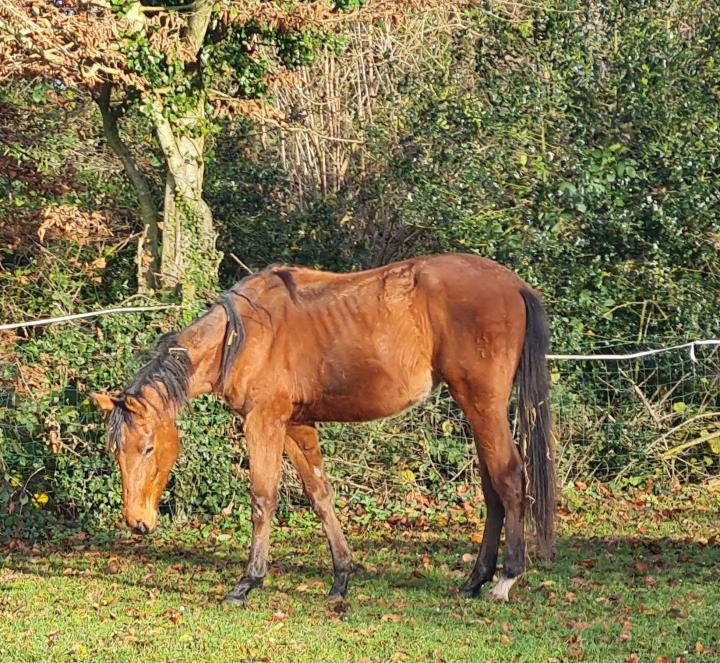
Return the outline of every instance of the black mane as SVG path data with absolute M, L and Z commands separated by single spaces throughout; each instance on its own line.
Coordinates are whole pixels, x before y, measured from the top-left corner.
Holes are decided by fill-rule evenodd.
M 233 300 L 233 295 L 238 295 L 247 299 L 247 297 L 240 289 L 241 281 L 219 298 L 217 304 L 223 307 L 228 319 L 225 333 L 223 341 L 221 374 L 222 386 L 223 391 L 230 370 L 238 354 L 244 345 L 245 335 L 245 331 L 242 320 Z
M 164 406 L 170 409 L 175 415 L 189 400 L 189 379 L 192 367 L 187 351 L 178 341 L 179 332 L 173 332 L 162 337 L 149 360 L 137 374 L 130 385 L 118 397 L 116 404 L 107 419 L 108 437 L 107 449 L 112 453 L 121 448 L 123 443 L 123 425 L 134 426 L 133 414 L 127 407 L 125 399 L 130 396 L 147 403 L 142 390 L 147 387 L 154 389 L 161 399 Z M 245 332 L 241 317 L 233 300 L 234 295 L 243 297 L 255 307 L 255 303 L 241 290 L 250 276 L 238 283 L 220 297 L 215 304 L 223 307 L 228 319 L 223 340 L 221 377 L 223 387 L 235 359 L 244 345 Z
M 161 398 L 163 405 L 177 412 L 188 402 L 188 389 L 190 372 L 192 367 L 187 351 L 178 342 L 178 331 L 165 335 L 159 342 L 151 358 L 138 373 L 129 387 L 122 392 L 108 418 L 108 450 L 112 452 L 122 447 L 122 424 L 133 426 L 133 413 L 126 407 L 125 398 L 131 396 L 142 401 L 147 402 L 142 393 L 145 387 L 153 388 Z M 164 388 L 160 388 L 160 382 Z

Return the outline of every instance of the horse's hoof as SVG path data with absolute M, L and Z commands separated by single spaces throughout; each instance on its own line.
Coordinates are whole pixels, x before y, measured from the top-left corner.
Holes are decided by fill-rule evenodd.
M 480 595 L 481 587 L 483 585 L 473 585 L 466 582 L 466 583 L 459 587 L 457 591 L 459 595 L 465 598 L 470 599 L 476 599 Z
M 226 604 L 238 607 L 247 607 L 247 594 L 242 595 L 238 594 L 234 594 L 231 592 L 226 595 L 223 600 L 223 604 Z
M 460 595 L 470 599 L 475 599 L 479 597 L 483 587 L 491 578 L 475 575 L 477 574 L 471 574 L 461 586 L 457 590 Z
M 510 578 L 503 576 L 488 594 L 488 598 L 490 601 L 503 603 L 509 601 L 509 591 L 519 578 L 519 576 L 517 576 Z
M 487 598 L 490 602 L 497 603 L 505 603 L 509 601 L 509 597 L 505 594 L 499 592 L 495 593 L 494 589 L 488 592 Z
M 223 598 L 223 603 L 227 603 L 236 606 L 246 607 L 248 595 L 253 588 L 262 586 L 263 579 L 254 577 L 245 577 Z

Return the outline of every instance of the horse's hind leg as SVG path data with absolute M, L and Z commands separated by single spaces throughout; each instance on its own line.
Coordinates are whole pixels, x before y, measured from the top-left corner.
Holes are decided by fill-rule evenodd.
M 488 517 L 476 564 L 462 591 L 471 596 L 477 596 L 481 585 L 491 579 L 495 569 L 503 512 L 505 517 L 506 551 L 501 579 L 491 591 L 490 598 L 507 602 L 509 590 L 524 570 L 525 558 L 525 545 L 523 519 L 524 503 L 522 461 L 512 438 L 507 415 L 507 396 L 465 384 L 459 387 L 451 385 L 453 395 L 465 413 L 471 424 L 480 461 L 483 466 L 483 488 L 488 509 Z
M 333 491 L 325 475 L 322 457 L 316 429 L 311 426 L 289 426 L 285 444 L 285 448 L 303 482 L 304 490 L 315 512 L 321 521 L 328 541 L 333 563 L 334 580 L 330 593 L 331 598 L 344 597 L 347 592 L 349 577 L 355 567 L 350 549 L 343 533 L 333 505 Z
M 486 466 L 481 461 L 481 477 L 484 496 L 487 509 L 487 516 L 484 528 L 482 541 L 475 564 L 470 576 L 460 589 L 461 593 L 471 598 L 478 597 L 482 585 L 492 580 L 497 566 L 498 551 L 501 532 L 505 516 L 505 512 L 502 501 L 493 486 Z

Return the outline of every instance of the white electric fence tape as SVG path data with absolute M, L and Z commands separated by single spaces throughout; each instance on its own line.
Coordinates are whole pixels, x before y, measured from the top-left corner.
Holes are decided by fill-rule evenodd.
M 707 339 L 705 340 L 697 340 L 664 348 L 653 349 L 626 354 L 547 354 L 546 358 L 552 361 L 565 360 L 588 361 L 596 360 L 603 361 L 619 361 L 635 359 L 671 351 L 685 348 L 689 348 L 690 357 L 693 362 L 697 361 L 694 349 L 698 346 L 712 345 L 720 346 L 720 339 Z M 145 307 L 127 307 L 115 308 L 24 322 L 4 324 L 0 325 L 0 331 L 36 326 L 42 326 L 58 322 L 62 322 L 118 313 L 153 311 L 177 308 L 182 308 L 178 305 L 161 305 Z
M 176 308 L 180 308 L 180 305 L 157 305 L 159 306 L 137 307 L 125 307 L 108 309 L 83 313 L 43 319 L 18 323 L 0 324 L 0 331 L 35 326 L 41 326 L 54 323 L 87 318 L 117 313 L 152 311 Z
M 545 356 L 549 360 L 580 360 L 621 361 L 635 359 L 667 352 L 685 348 L 689 348 L 690 357 L 693 362 L 697 362 L 695 351 L 696 346 L 700 346 L 711 345 L 720 346 L 720 339 L 708 339 L 704 340 L 697 340 L 664 348 L 653 349 L 626 354 L 594 354 L 590 355 L 556 354 L 549 354 Z

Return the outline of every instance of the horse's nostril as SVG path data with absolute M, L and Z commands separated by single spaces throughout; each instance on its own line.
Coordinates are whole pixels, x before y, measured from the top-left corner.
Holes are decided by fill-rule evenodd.
M 135 528 L 136 532 L 140 534 L 144 535 L 148 534 L 150 530 L 144 522 L 145 521 L 138 521 L 138 522 Z

